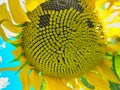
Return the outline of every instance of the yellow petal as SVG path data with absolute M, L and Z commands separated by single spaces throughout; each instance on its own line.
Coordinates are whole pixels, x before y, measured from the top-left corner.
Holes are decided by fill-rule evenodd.
M 8 70 L 12 71 L 16 71 L 21 67 L 12 67 L 8 68 L 0 68 L 0 71 L 4 71 Z
M 110 52 L 115 53 L 120 50 L 120 45 L 118 44 L 114 44 L 116 45 L 108 45 L 106 49 L 107 52 Z
M 5 28 L 8 28 L 6 29 L 14 33 L 18 33 L 22 31 L 22 28 L 17 28 L 14 24 L 13 26 L 12 22 L 8 21 L 5 21 L 2 23 Z
M 30 67 L 26 66 L 21 70 L 20 75 L 20 79 L 22 83 L 23 87 L 22 85 L 22 90 L 30 90 L 30 83 L 28 77 L 28 72 L 29 68 Z
M 2 4 L 0 7 L 0 24 L 1 24 L 10 31 L 14 33 L 19 33 L 22 29 L 21 28 L 17 28 L 13 25 L 10 17 L 6 7 L 6 4 Z
M 52 77 L 44 76 L 44 78 L 46 85 L 46 90 L 73 90 L 66 85 L 68 84 L 65 84 L 61 78 L 56 78 Z
M 26 0 L 25 4 L 26 8 L 28 11 L 32 11 L 38 6 L 42 3 L 43 3 L 47 0 Z
M 20 38 L 16 40 L 8 40 L 10 39 L 6 40 L 6 41 L 14 45 L 17 45 L 22 43 L 22 39 Z
M 108 25 L 109 27 L 112 25 L 109 25 L 110 24 L 115 24 L 113 25 L 112 26 L 112 27 L 115 26 L 118 26 L 120 24 L 117 22 L 120 22 L 120 18 L 119 14 L 120 16 L 120 11 L 116 11 L 118 10 L 114 11 L 107 11 L 103 13 L 107 13 L 103 16 L 107 15 L 105 16 L 107 16 L 105 20 L 104 20 L 107 24 L 108 22 Z M 118 25 L 116 25 L 116 24 L 117 24 Z
M 96 90 L 109 90 L 110 88 L 109 87 L 109 83 L 105 81 L 107 80 L 103 80 L 97 73 L 93 72 L 90 72 L 85 75 L 87 79 L 90 84 L 94 85 L 95 89 Z
M 111 24 L 111 26 L 108 26 L 108 29 L 107 30 L 105 30 L 105 32 L 104 32 L 107 38 L 109 38 L 109 37 L 119 36 L 120 35 L 120 27 L 117 26 L 114 26 L 114 24 Z M 117 25 L 117 24 L 116 24 Z M 119 25 L 119 24 L 118 25 Z M 113 25 L 113 26 L 112 26 Z
M 75 90 L 81 90 L 79 89 L 87 90 L 91 90 L 89 89 L 81 82 L 79 78 L 74 78 L 76 79 L 72 79 L 71 78 L 70 83 L 74 86 Z
M 114 6 L 120 6 L 120 1 L 116 1 L 114 4 Z
M 11 22 L 11 20 L 6 7 L 6 6 L 5 2 L 4 4 L 0 5 L 0 21 L 5 20 L 10 20 Z
M 80 87 L 78 83 L 76 83 L 77 78 L 75 81 L 75 79 L 71 79 L 73 80 L 70 80 L 70 82 L 75 89 L 78 90 L 80 89 Z
M 40 76 L 39 75 L 35 70 L 31 70 L 33 71 L 31 72 L 29 77 L 30 83 L 34 88 L 34 90 L 40 90 L 42 83 L 42 77 Z
M 5 33 L 1 27 L 0 28 L 0 36 L 5 40 L 7 40 L 8 39 L 5 34 Z
M 14 40 L 14 41 L 7 38 L 5 33 L 3 29 L 2 28 L 1 26 L 0 29 L 0 36 L 6 41 L 15 45 L 17 45 L 21 43 L 22 41 L 22 39 L 20 38 L 16 40 Z
M 79 79 L 78 82 L 78 83 L 80 87 L 84 90 L 91 90 L 85 86 Z
M 103 60 L 100 64 L 101 69 L 102 69 L 100 73 L 101 73 L 101 75 L 111 81 L 118 83 L 120 83 L 120 79 L 119 81 L 118 79 L 114 74 L 112 70 L 111 71 L 112 62 L 108 60 Z
M 8 0 L 8 2 L 11 14 L 14 21 L 19 24 L 23 23 L 27 21 L 30 21 L 26 14 L 20 5 L 20 4 L 19 0 Z
M 20 63 L 22 67 L 24 63 L 27 61 L 26 58 L 23 56 L 20 57 Z M 29 67 L 31 67 L 29 66 Z M 29 65 L 29 64 L 28 64 Z
M 18 47 L 17 48 L 17 49 L 12 51 L 12 53 L 13 53 L 15 58 L 17 58 L 21 55 L 22 51 L 22 47 L 20 46 Z
M 110 8 L 113 4 L 113 3 L 117 1 L 118 0 L 92 0 L 96 2 L 96 7 L 98 10 L 101 6 L 102 5 L 108 2 L 110 2 L 110 6 L 107 8 Z
M 23 87 L 22 85 L 22 90 L 30 90 L 30 83 L 28 73 L 29 69 L 31 68 L 30 65 L 25 65 L 22 69 L 20 73 L 20 79 L 22 83 Z M 23 64 L 26 62 L 26 59 L 23 55 L 20 59 L 20 65 L 21 63 L 20 67 L 24 65 Z

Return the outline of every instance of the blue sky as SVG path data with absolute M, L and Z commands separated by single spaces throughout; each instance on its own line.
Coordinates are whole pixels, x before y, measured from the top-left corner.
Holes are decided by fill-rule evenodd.
M 17 75 L 15 71 L 2 71 L 4 72 L 0 72 L 0 84 L 3 84 L 1 85 L 0 86 L 0 90 L 22 90 L 22 85 L 19 79 L 19 72 Z M 14 57 L 11 51 L 17 49 L 9 43 L 5 42 L 0 36 L 0 68 L 7 67 L 12 67 L 19 66 L 20 62 L 18 62 L 10 63 L 10 61 L 14 59 Z M 2 88 L 1 86 L 6 84 L 4 81 L 6 80 L 1 81 L 2 77 L 4 79 L 8 79 L 7 83 L 8 83 L 10 84 L 6 85 L 6 88 Z M 0 0 L 0 5 L 4 3 L 8 4 L 7 3 L 7 0 Z M 6 33 L 8 33 L 5 35 L 10 36 L 8 35 L 13 36 L 16 35 L 12 33 L 7 31 Z M 24 10 L 25 10 L 24 6 L 24 2 L 23 1 L 25 0 L 20 0 L 21 2 L 21 4 Z M 31 90 L 33 90 L 32 87 Z
M 14 57 L 11 51 L 15 49 L 15 47 L 11 45 L 12 44 L 5 42 L 0 36 L 0 56 L 2 60 L 0 63 L 0 68 L 7 67 L 12 67 L 17 66 L 21 63 L 17 62 L 11 63 L 9 62 L 14 59 Z M 22 86 L 19 79 L 19 74 L 15 74 L 17 73 L 14 71 L 2 71 L 4 72 L 0 72 L 0 78 L 8 78 L 9 85 L 7 85 L 7 87 L 3 89 L 0 90 L 22 90 Z
M 19 74 L 15 74 L 17 73 L 14 71 L 2 71 L 4 72 L 0 72 L 0 84 L 3 84 L 1 85 L 0 86 L 0 90 L 22 90 L 22 86 L 19 79 Z M 12 44 L 5 42 L 0 36 L 0 68 L 7 67 L 12 67 L 20 65 L 19 64 L 19 62 L 14 63 L 10 63 L 10 61 L 14 59 L 14 57 L 11 52 L 11 50 L 14 50 L 15 48 L 15 47 L 11 45 Z M 8 0 L 0 0 L 0 4 L 1 4 L 7 1 Z M 4 85 L 6 86 L 6 88 L 2 88 L 2 85 Z M 8 79 L 6 83 L 5 81 L 5 79 Z M 6 85 L 4 84 L 8 84 Z

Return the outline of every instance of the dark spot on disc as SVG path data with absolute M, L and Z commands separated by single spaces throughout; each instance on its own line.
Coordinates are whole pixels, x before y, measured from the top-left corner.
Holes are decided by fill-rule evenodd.
M 94 27 L 93 22 L 89 21 L 91 20 L 89 19 L 88 18 L 86 22 L 89 28 L 93 28 Z
M 41 28 L 46 26 L 50 26 L 49 25 L 50 18 L 49 20 L 50 16 L 51 15 L 47 14 L 45 15 L 40 16 L 39 25 Z
M 43 10 L 53 10 L 58 11 L 66 9 L 70 9 L 72 7 L 77 10 L 81 12 L 82 13 L 84 9 L 82 7 L 79 3 L 78 0 L 54 0 L 44 3 L 41 4 Z

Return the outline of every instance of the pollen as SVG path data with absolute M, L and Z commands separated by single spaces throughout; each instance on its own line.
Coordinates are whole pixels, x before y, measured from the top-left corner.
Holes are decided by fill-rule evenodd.
M 104 58 L 106 44 L 105 46 L 105 38 L 102 25 L 99 21 L 98 17 L 96 13 L 93 8 L 91 8 L 89 4 L 85 1 L 79 0 L 52 0 L 41 4 L 35 9 L 31 12 L 28 12 L 28 17 L 30 18 L 31 22 L 27 22 L 25 23 L 25 27 L 23 29 L 23 37 L 22 35 L 23 43 L 22 41 L 23 52 L 26 58 L 31 66 L 35 67 L 36 70 L 41 72 L 45 75 L 57 77 L 76 77 L 82 75 L 93 68 Z

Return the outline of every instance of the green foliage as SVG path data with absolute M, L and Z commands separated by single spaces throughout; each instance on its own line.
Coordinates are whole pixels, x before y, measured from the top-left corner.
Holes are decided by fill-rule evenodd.
M 95 89 L 93 88 L 95 87 L 90 84 L 88 82 L 85 77 L 81 77 L 81 82 L 87 87 L 91 89 Z
M 46 90 L 46 84 L 43 78 L 42 83 L 40 90 Z
M 106 58 L 110 60 L 112 60 L 113 56 L 113 54 L 111 52 L 107 52 L 105 55 L 105 59 Z
M 11 61 L 9 62 L 11 63 L 19 61 L 21 56 L 23 56 L 23 53 L 22 53 L 16 58 L 15 58 Z
M 113 67 L 112 69 L 120 81 L 120 52 L 119 50 L 116 54 L 112 55 Z M 109 81 L 110 86 L 111 90 L 120 90 L 120 84 L 115 84 L 117 83 L 111 82 Z M 109 55 L 108 54 L 108 56 L 109 56 Z M 110 57 L 111 57 L 111 56 L 110 55 Z
M 120 52 L 119 50 L 117 54 L 116 54 L 114 59 L 113 60 L 113 66 L 118 77 L 120 80 Z
M 16 73 L 20 72 L 27 64 L 28 66 L 28 61 L 26 61 L 17 71 Z
M 111 90 L 120 90 L 120 85 L 112 82 L 109 82 Z

